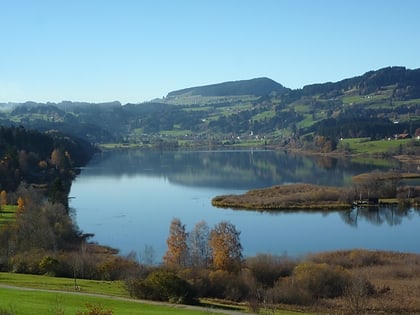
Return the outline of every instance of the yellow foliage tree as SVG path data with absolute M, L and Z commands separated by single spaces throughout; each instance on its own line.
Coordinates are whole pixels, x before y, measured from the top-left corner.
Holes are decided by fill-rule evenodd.
M 166 253 L 163 258 L 165 263 L 168 267 L 175 268 L 181 266 L 187 266 L 188 256 L 187 234 L 185 230 L 185 227 L 178 218 L 174 218 L 171 222 L 170 227 L 170 232 L 169 236 L 167 240 L 167 244 L 168 248 Z
M 17 200 L 18 210 L 22 211 L 24 209 L 25 203 L 24 199 L 21 197 L 20 196 Z
M 0 202 L 1 206 L 7 205 L 8 204 L 7 197 L 7 192 L 4 190 L 2 190 L 0 194 Z
M 57 168 L 61 168 L 63 165 L 64 155 L 62 151 L 63 150 L 58 149 L 54 149 L 51 154 L 51 163 Z
M 213 256 L 213 265 L 215 269 L 225 270 L 231 272 L 239 271 L 241 267 L 242 261 L 242 246 L 240 242 L 240 232 L 236 230 L 236 227 L 232 224 L 226 221 L 222 221 L 214 227 L 210 234 L 210 246 Z

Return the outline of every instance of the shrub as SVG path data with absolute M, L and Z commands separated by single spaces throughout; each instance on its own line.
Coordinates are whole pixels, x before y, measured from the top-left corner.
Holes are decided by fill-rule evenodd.
M 287 277 L 278 281 L 273 288 L 267 290 L 266 293 L 275 303 L 279 303 L 293 305 L 309 305 L 313 304 L 315 300 L 311 293 L 306 289 L 299 285 L 297 285 L 292 277 Z
M 78 312 L 77 311 L 76 315 L 112 315 L 114 311 L 110 310 L 106 310 L 100 305 L 94 305 L 88 304 L 86 305 L 87 309 L 86 311 Z
M 297 265 L 294 271 L 294 279 L 297 285 L 311 293 L 314 298 L 334 298 L 342 295 L 350 279 L 349 273 L 343 268 L 339 266 L 331 266 L 327 264 L 304 263 Z
M 47 274 L 54 276 L 55 275 L 58 268 L 59 263 L 58 260 L 52 257 L 47 255 L 39 262 L 39 268 L 42 274 Z
M 246 264 L 249 269 L 257 282 L 261 284 L 265 287 L 272 287 L 279 278 L 289 276 L 291 275 L 296 264 L 296 263 L 286 257 L 275 256 L 268 254 L 261 254 L 247 259 Z
M 131 292 L 133 296 L 140 298 L 162 301 L 166 301 L 179 304 L 196 304 L 196 295 L 191 285 L 186 281 L 177 276 L 175 273 L 168 271 L 161 271 L 155 271 L 148 275 L 145 280 L 138 279 L 131 282 Z
M 18 273 L 35 274 L 41 274 L 40 266 L 40 262 L 43 258 L 45 256 L 46 252 L 41 249 L 38 250 L 34 249 L 32 250 L 15 255 L 10 259 L 10 264 L 12 272 Z
M 211 297 L 225 299 L 233 301 L 240 301 L 246 298 L 249 294 L 249 289 L 244 280 L 241 274 L 227 272 L 227 271 L 218 270 L 210 273 L 209 278 L 210 282 L 209 295 Z
M 360 314 L 365 310 L 367 302 L 367 298 L 375 293 L 375 290 L 372 284 L 364 277 L 359 275 L 360 276 L 353 276 L 346 287 L 344 293 L 346 307 L 351 310 L 353 314 Z

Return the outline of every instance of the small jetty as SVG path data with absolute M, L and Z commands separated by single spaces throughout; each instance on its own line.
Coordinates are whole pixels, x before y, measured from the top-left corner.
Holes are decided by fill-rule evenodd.
M 400 204 L 399 203 L 397 199 L 385 199 L 373 198 L 369 198 L 367 199 L 363 199 L 354 201 L 352 205 L 354 206 L 352 207 L 364 208 L 368 208 L 389 207 L 396 207 Z

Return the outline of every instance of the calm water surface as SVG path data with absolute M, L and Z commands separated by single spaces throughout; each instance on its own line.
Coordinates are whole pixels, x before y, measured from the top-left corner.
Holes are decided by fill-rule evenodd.
M 291 212 L 279 212 L 273 213 L 213 208 L 210 201 L 215 195 L 241 193 L 250 189 L 288 183 L 302 182 L 338 186 L 349 185 L 352 175 L 383 168 L 398 167 L 398 165 L 372 166 L 327 158 L 311 158 L 274 151 L 149 152 L 139 151 L 120 151 L 100 154 L 82 171 L 73 184 L 71 192 L 71 205 L 76 211 L 76 220 L 82 231 L 96 234 L 92 241 L 118 248 L 123 255 L 133 251 L 141 254 L 146 247 L 153 249 L 156 262 L 160 261 L 165 251 L 170 221 L 177 216 L 190 232 L 195 224 L 204 219 L 210 227 L 223 220 L 233 223 L 240 232 L 245 257 L 262 253 L 297 255 L 328 250 L 359 248 L 419 252 L 420 213 L 412 209 L 403 212 L 389 209 L 321 213 Z

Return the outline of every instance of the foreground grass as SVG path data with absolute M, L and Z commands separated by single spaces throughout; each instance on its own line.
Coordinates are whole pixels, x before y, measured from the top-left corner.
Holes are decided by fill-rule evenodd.
M 114 314 L 131 314 L 154 315 L 167 314 L 182 315 L 180 314 L 193 315 L 208 314 L 207 311 L 187 309 L 185 306 L 177 305 L 172 306 L 140 303 L 136 301 L 122 300 L 110 297 L 105 297 L 93 296 L 76 293 L 68 294 L 56 292 L 21 290 L 0 288 L 0 308 L 4 310 L 8 310 L 14 314 L 37 314 L 41 315 L 46 314 L 75 314 L 78 312 L 86 310 L 86 305 L 101 305 L 104 310 L 112 310 Z
M 44 276 L 8 273 L 0 273 L 0 284 L 7 284 L 20 287 L 38 289 L 56 290 L 74 292 L 74 279 Z M 82 293 L 93 293 L 117 296 L 122 297 L 129 297 L 129 296 L 124 287 L 124 283 L 121 281 L 101 281 L 78 279 L 76 283 L 80 288 Z
M 77 284 L 82 288 L 80 292 L 74 292 L 74 279 L 7 273 L 0 273 L 0 285 L 10 285 L 14 288 L 0 287 L 0 310 L 5 310 L 15 315 L 26 314 L 75 314 L 81 311 L 85 311 L 87 305 L 100 305 L 105 310 L 112 310 L 114 314 L 123 314 L 162 315 L 167 314 L 184 315 L 227 314 L 216 309 L 235 309 L 209 301 L 205 301 L 206 307 L 200 309 L 183 305 L 139 301 L 130 299 L 121 281 L 105 282 L 107 281 L 77 280 Z M 277 310 L 275 315 L 310 315 L 310 313 Z M 239 315 L 241 312 L 236 308 Z

